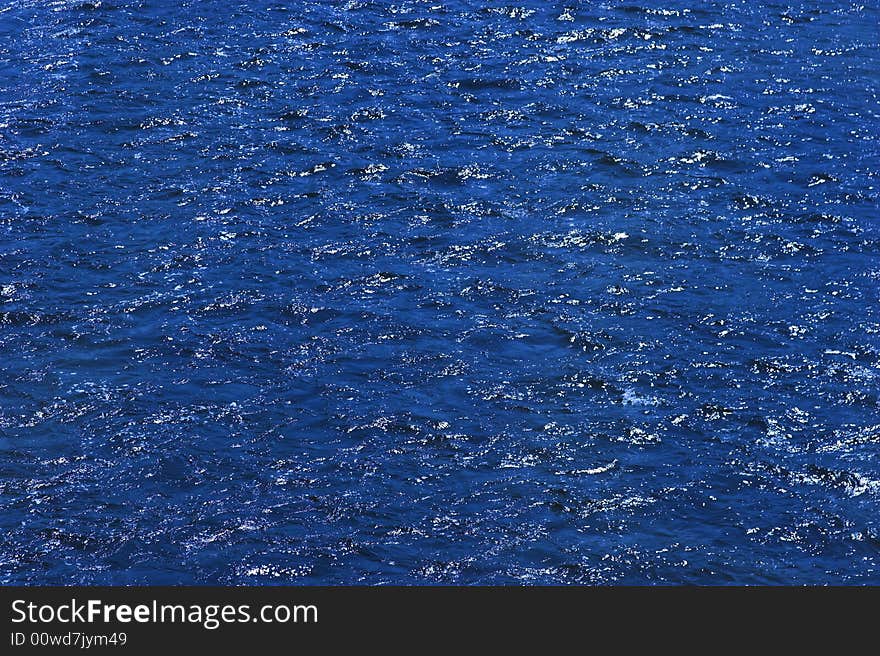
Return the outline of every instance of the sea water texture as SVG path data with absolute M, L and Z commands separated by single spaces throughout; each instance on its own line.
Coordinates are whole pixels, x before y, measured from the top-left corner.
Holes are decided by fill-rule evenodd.
M 876 2 L 475 2 L 5 0 L 0 7 L 0 577 L 6 584 L 880 584 L 880 193 L 880 5 Z

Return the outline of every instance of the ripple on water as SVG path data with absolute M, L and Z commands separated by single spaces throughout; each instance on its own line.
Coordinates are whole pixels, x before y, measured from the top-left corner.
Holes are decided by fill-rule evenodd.
M 878 405 L 877 228 L 875 84 L 876 6 L 762 8 L 753 4 L 557 7 L 535 2 L 479 9 L 462 2 L 245 4 L 93 2 L 15 0 L 0 12 L 0 141 L 0 580 L 6 583 L 857 583 L 878 583 Z

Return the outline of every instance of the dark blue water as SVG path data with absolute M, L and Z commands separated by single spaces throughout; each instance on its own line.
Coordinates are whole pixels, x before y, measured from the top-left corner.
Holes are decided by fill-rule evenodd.
M 7 0 L 0 5 L 0 581 L 7 583 L 468 583 L 880 583 L 880 102 L 880 7 L 877 2 L 518 2 L 232 2 Z

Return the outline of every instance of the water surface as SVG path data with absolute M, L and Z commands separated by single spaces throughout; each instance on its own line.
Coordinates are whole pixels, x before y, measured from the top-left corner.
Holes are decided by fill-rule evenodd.
M 880 583 L 880 357 L 878 183 L 880 156 L 880 8 L 876 2 L 568 2 L 223 2 L 7 0 L 0 5 L 0 582 L 21 584 L 556 583 Z

